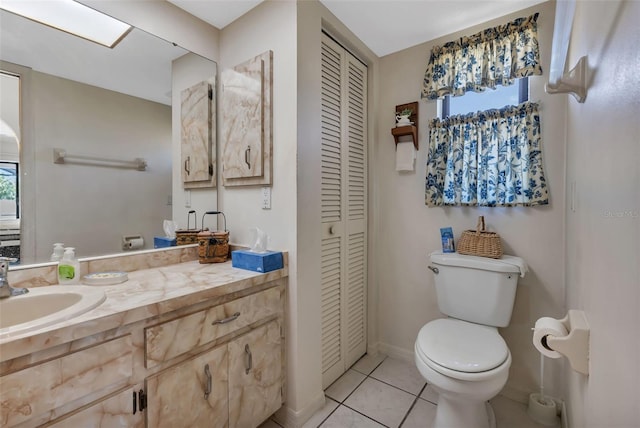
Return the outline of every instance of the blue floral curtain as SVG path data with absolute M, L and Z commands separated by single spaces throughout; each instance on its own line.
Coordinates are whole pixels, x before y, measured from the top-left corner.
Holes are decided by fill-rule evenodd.
M 443 120 L 433 119 L 430 124 L 425 203 L 429 206 L 456 205 L 499 206 L 528 206 L 548 204 L 547 184 L 543 172 L 543 162 L 541 150 L 540 120 L 537 103 L 524 103 L 518 106 L 510 106 L 467 115 L 452 116 Z
M 474 35 L 450 42 L 432 49 L 429 62 L 425 73 L 421 98 L 434 99 L 447 95 L 459 96 L 468 91 L 482 92 L 487 87 L 495 89 L 496 85 L 511 85 L 516 78 L 542 74 L 540 64 L 537 34 L 537 13 L 526 18 L 521 18 L 501 26 L 487 29 Z

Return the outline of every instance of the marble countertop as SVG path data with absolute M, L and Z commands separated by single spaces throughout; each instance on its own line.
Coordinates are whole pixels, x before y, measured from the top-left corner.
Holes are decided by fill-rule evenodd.
M 110 286 L 95 286 L 105 291 L 106 299 L 101 305 L 70 320 L 64 321 L 36 330 L 3 338 L 0 342 L 0 362 L 6 361 L 51 347 L 173 311 L 196 303 L 249 289 L 288 276 L 288 267 L 266 273 L 259 273 L 231 267 L 231 261 L 215 264 L 199 264 L 197 260 L 160 267 L 139 270 L 128 273 L 129 280 L 121 284 Z

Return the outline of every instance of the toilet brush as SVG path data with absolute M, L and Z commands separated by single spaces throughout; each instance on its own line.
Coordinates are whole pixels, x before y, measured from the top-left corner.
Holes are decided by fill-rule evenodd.
M 541 424 L 549 426 L 553 426 L 557 425 L 559 420 L 556 411 L 556 405 L 554 400 L 550 397 L 544 397 L 544 360 L 545 356 L 541 354 L 540 357 L 540 392 L 530 394 L 527 412 L 531 419 Z

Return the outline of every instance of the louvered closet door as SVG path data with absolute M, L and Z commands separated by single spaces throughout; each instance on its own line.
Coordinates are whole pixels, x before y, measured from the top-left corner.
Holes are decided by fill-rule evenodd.
M 366 140 L 367 70 L 365 65 L 323 33 L 322 44 L 322 153 L 321 157 L 322 211 L 322 248 L 321 252 L 322 292 L 322 343 L 323 383 L 326 388 L 366 352 L 366 279 L 367 239 L 366 235 L 367 215 L 367 159 Z

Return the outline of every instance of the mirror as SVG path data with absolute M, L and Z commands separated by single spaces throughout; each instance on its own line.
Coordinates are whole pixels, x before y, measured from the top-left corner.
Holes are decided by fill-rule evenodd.
M 154 248 L 154 236 L 164 236 L 163 220 L 178 217 L 184 211 L 184 219 L 178 218 L 179 226 L 186 227 L 187 208 L 178 170 L 171 165 L 180 163 L 180 95 L 182 91 L 205 80 L 215 88 L 217 64 L 134 27 L 112 50 L 5 11 L 0 10 L 0 68 L 4 74 L 19 79 L 21 114 L 11 112 L 3 97 L 12 92 L 1 88 L 0 111 L 3 137 L 0 158 L 0 186 L 14 177 L 16 194 L 13 207 L 10 200 L 11 192 L 0 192 L 0 254 L 14 255 L 18 247 L 21 264 L 48 262 L 56 241 L 75 248 L 79 258 L 123 252 L 123 237 L 141 236 L 144 240 L 143 249 Z M 197 190 L 197 198 L 207 198 L 207 209 L 216 209 L 216 190 L 211 188 Z M 18 160 L 5 147 L 11 147 L 4 135 L 7 128 L 16 135 Z M 54 149 L 61 149 L 65 155 L 65 163 L 54 163 Z M 212 149 L 215 154 L 215 123 L 214 119 Z M 146 168 L 139 168 L 136 159 L 143 159 Z M 215 119 L 215 95 L 212 113 Z M 172 207 L 174 199 L 181 207 Z

